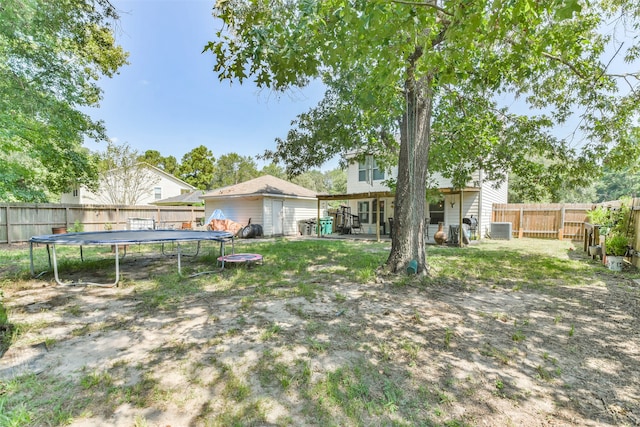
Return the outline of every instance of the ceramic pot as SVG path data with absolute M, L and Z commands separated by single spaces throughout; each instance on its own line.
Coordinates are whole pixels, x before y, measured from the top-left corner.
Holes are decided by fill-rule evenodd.
M 440 245 L 444 244 L 447 240 L 447 236 L 443 229 L 444 225 L 444 223 L 439 221 L 438 226 L 438 230 L 434 235 L 434 239 L 436 243 Z

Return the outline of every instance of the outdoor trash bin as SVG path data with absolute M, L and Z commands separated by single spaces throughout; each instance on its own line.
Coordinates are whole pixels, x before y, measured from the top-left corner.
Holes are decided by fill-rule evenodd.
M 322 235 L 327 235 L 332 233 L 333 231 L 333 218 L 331 217 L 325 217 L 320 219 L 320 231 Z
M 317 233 L 316 225 L 315 221 L 309 221 L 305 224 L 307 225 L 306 232 L 307 235 L 313 235 Z

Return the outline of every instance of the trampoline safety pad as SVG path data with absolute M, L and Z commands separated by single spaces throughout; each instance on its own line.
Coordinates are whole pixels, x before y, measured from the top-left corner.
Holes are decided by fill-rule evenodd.
M 223 268 L 225 263 L 256 263 L 263 264 L 263 256 L 259 254 L 251 253 L 236 253 L 238 254 L 223 255 L 217 258 L 218 262 L 222 264 Z

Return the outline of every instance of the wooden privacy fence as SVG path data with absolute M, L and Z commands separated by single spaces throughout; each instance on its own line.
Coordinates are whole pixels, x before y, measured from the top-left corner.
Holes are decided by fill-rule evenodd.
M 41 204 L 14 203 L 16 204 L 0 204 L 0 244 L 4 243 L 8 244 L 26 242 L 34 235 L 52 234 L 52 229 L 60 227 L 72 228 L 76 223 L 80 223 L 85 231 L 122 230 L 127 228 L 130 218 L 137 218 L 154 219 L 157 228 L 181 228 L 183 223 L 188 223 L 193 226 L 204 220 L 204 206 L 125 206 L 99 205 Z
M 512 226 L 512 237 L 528 237 L 564 240 L 562 239 L 581 240 L 584 235 L 584 224 L 588 210 L 592 209 L 596 205 L 589 203 L 582 204 L 493 204 L 492 222 L 510 222 Z

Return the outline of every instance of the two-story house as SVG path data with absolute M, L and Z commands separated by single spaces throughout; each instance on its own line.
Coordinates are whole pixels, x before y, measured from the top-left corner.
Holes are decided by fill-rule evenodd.
M 140 205 L 147 205 L 171 197 L 194 191 L 195 187 L 156 167 L 142 162 L 135 168 L 130 168 L 126 170 L 114 169 L 107 172 L 100 179 L 98 190 L 94 192 L 83 186 L 75 188 L 61 195 L 61 204 L 97 204 L 112 205 L 117 204 Z
M 428 224 L 428 238 L 431 242 L 440 222 L 444 223 L 444 230 L 447 231 L 450 225 L 458 226 L 462 217 L 464 222 L 471 222 L 477 225 L 476 238 L 482 238 L 489 232 L 492 212 L 492 204 L 497 203 L 507 203 L 507 182 L 500 185 L 484 179 L 482 170 L 477 170 L 464 188 L 454 188 L 451 181 L 439 175 L 432 176 L 441 197 L 435 202 L 427 203 L 426 210 Z M 353 215 L 357 215 L 360 228 L 356 231 L 369 234 L 390 234 L 394 215 L 394 195 L 384 183 L 386 179 L 397 176 L 397 167 L 387 173 L 378 166 L 374 157 L 370 155 L 361 161 L 353 159 L 349 162 L 347 173 L 347 191 L 346 195 L 319 196 L 319 200 L 344 200 L 344 208 Z

